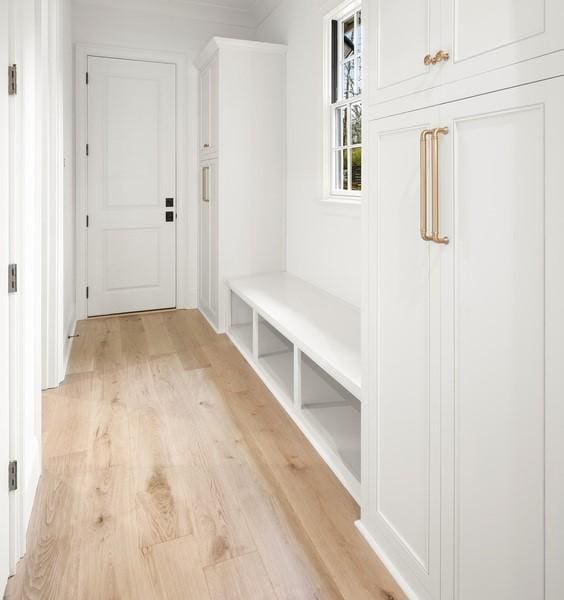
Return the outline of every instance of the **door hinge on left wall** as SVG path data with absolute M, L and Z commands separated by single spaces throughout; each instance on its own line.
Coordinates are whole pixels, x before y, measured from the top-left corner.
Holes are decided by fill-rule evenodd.
M 87 285 L 86 290 L 86 299 L 90 298 L 89 297 L 89 288 Z
M 13 64 L 8 66 L 8 95 L 17 95 L 17 64 Z
M 13 491 L 17 490 L 18 486 L 18 468 L 17 461 L 10 461 L 8 469 L 9 481 L 9 491 Z

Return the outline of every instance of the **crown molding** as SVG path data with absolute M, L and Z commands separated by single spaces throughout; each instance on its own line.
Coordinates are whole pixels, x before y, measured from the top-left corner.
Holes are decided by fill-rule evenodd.
M 287 46 L 282 44 L 277 44 L 220 37 L 214 37 L 208 43 L 194 62 L 195 66 L 200 69 L 211 60 L 218 50 L 230 48 L 251 50 L 255 52 L 260 52 L 268 54 L 286 54 L 287 50 Z

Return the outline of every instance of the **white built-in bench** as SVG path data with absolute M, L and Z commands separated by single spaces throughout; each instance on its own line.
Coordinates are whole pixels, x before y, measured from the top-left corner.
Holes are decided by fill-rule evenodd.
M 355 307 L 292 275 L 280 272 L 228 281 L 231 297 L 228 333 L 234 343 L 353 496 L 358 500 L 360 487 L 361 420 L 361 351 L 360 311 Z

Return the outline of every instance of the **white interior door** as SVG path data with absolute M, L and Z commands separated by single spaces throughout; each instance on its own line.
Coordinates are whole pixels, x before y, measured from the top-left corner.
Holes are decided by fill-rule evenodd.
M 95 57 L 89 57 L 88 62 L 88 297 L 88 316 L 168 308 L 176 306 L 176 152 L 175 148 L 176 106 L 175 65 L 168 64 Z

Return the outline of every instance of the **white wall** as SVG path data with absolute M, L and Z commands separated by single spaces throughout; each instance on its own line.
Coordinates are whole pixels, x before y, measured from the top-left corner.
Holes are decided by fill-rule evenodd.
M 361 257 L 360 248 L 361 236 L 360 207 L 323 203 L 322 159 L 323 145 L 323 17 L 338 5 L 338 1 L 320 2 L 316 0 L 285 0 L 258 28 L 256 34 L 258 40 L 288 44 L 287 70 L 287 267 L 289 271 L 356 305 L 360 305 L 361 283 Z

